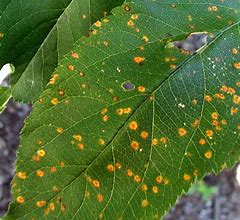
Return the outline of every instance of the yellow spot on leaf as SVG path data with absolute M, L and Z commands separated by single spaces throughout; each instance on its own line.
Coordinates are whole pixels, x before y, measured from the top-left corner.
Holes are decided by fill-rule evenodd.
M 113 165 L 111 164 L 110 163 L 107 167 L 107 170 L 110 172 L 114 172 L 115 169 Z
M 184 174 L 183 179 L 186 181 L 190 181 L 191 177 L 190 175 L 186 174 Z
M 52 98 L 51 101 L 52 104 L 55 105 L 59 104 L 60 100 L 59 102 L 58 98 Z
M 139 86 L 138 89 L 138 91 L 143 93 L 144 92 L 146 91 L 146 88 L 142 86 Z
M 206 136 L 210 138 L 214 135 L 214 132 L 211 130 L 206 130 Z
M 134 181 L 137 183 L 139 183 L 141 181 L 141 177 L 139 175 L 135 175 L 134 177 Z
M 45 206 L 46 205 L 46 201 L 42 200 L 40 202 L 39 200 L 36 204 L 36 206 L 41 207 Z
M 133 121 L 129 123 L 129 129 L 133 130 L 137 130 L 138 129 L 138 125 L 136 121 Z
M 240 62 L 236 62 L 238 63 L 234 63 L 234 67 L 237 69 L 240 69 Z
M 204 156 L 208 159 L 211 159 L 212 155 L 212 151 L 208 150 L 210 151 L 205 152 Z
M 133 173 L 131 169 L 127 169 L 127 176 L 132 177 L 133 175 Z
M 161 183 L 163 182 L 163 176 L 157 176 L 156 178 L 156 182 L 160 184 Z
M 205 145 L 206 143 L 205 138 L 204 140 L 203 138 L 199 140 L 199 144 L 201 145 Z
M 152 190 L 154 194 L 155 192 L 155 194 L 158 193 L 158 191 L 159 191 L 157 186 L 153 186 Z
M 139 143 L 136 141 L 132 141 L 131 144 L 131 148 L 136 151 L 139 149 Z
M 16 202 L 20 204 L 23 204 L 25 201 L 24 197 L 20 196 L 19 195 L 16 199 Z
M 98 202 L 101 203 L 103 202 L 103 195 L 102 194 L 98 194 L 97 197 Z
M 72 52 L 71 56 L 75 59 L 79 59 L 80 57 L 78 53 L 74 52 Z
M 142 131 L 140 135 L 142 139 L 147 139 L 149 135 L 147 131 Z
M 178 131 L 179 136 L 181 137 L 186 136 L 187 132 L 188 131 L 184 128 L 179 128 Z
M 26 179 L 27 178 L 27 174 L 24 172 L 18 172 L 17 175 L 18 178 L 22 179 Z
M 44 157 L 46 153 L 42 148 L 41 150 L 39 150 L 37 151 L 37 155 L 41 156 L 39 157 Z
M 156 146 L 158 144 L 158 140 L 155 138 L 153 139 L 152 140 L 152 145 Z
M 97 180 L 93 180 L 92 183 L 92 185 L 96 188 L 100 188 L 100 182 Z
M 148 186 L 145 184 L 144 183 L 141 187 L 141 189 L 144 193 L 145 192 L 148 190 Z
M 141 204 L 142 208 L 145 208 L 149 205 L 149 201 L 147 199 L 143 199 L 145 200 L 142 200 Z
M 82 136 L 80 135 L 73 135 L 73 138 L 77 141 L 81 141 L 82 140 Z
M 64 132 L 64 129 L 60 127 L 55 130 L 60 134 Z
M 43 177 L 45 174 L 45 172 L 41 170 L 38 170 L 37 169 L 36 174 L 38 177 Z
M 144 57 L 136 56 L 138 57 L 134 57 L 133 60 L 134 62 L 138 64 L 142 64 L 145 59 Z

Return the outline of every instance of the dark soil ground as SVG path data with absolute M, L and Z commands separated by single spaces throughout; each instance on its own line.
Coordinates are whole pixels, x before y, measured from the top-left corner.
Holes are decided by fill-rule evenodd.
M 235 170 L 236 168 L 231 170 L 222 172 L 219 176 L 210 175 L 204 178 L 204 182 L 208 185 L 217 187 L 219 191 L 207 200 L 204 200 L 202 194 L 197 192 L 190 195 L 184 196 L 177 203 L 166 216 L 163 220 L 240 220 L 240 188 L 236 180 Z M 0 190 L 0 217 L 4 215 L 6 212 L 8 204 L 11 198 L 10 189 L 10 184 L 14 171 L 14 163 L 19 140 L 19 134 L 26 116 L 27 116 L 31 109 L 28 105 L 16 104 L 10 102 L 6 110 L 0 116 Z

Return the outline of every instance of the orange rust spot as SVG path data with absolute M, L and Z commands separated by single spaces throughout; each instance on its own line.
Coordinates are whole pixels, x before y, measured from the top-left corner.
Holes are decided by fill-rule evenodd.
M 224 119 L 222 119 L 221 122 L 222 125 L 227 125 L 227 121 Z
M 57 172 L 57 168 L 54 166 L 50 168 L 50 172 L 55 173 L 53 172 Z
M 52 98 L 51 101 L 52 104 L 56 106 L 57 105 L 58 105 L 60 101 L 59 102 L 58 98 Z
M 222 85 L 221 89 L 220 90 L 224 92 L 227 92 L 228 91 L 228 87 L 226 85 Z
M 238 63 L 234 63 L 234 67 L 237 69 L 240 69 L 240 62 L 236 62 Z
M 184 174 L 183 179 L 186 181 L 190 181 L 191 177 L 190 175 L 186 174 Z
M 142 139 L 147 139 L 149 135 L 147 131 L 142 131 L 140 135 Z
M 234 88 L 230 87 L 228 88 L 228 92 L 230 95 L 234 95 L 236 92 Z
M 237 114 L 238 112 L 238 108 L 236 108 L 232 107 L 231 110 L 231 112 L 232 116 L 233 114 Z
M 80 57 L 78 53 L 74 52 L 72 52 L 71 55 L 74 59 L 79 59 Z
M 131 20 L 130 19 L 127 23 L 127 26 L 132 27 L 134 27 L 134 22 Z
M 158 193 L 158 191 L 159 191 L 157 186 L 153 186 L 152 190 L 154 194 L 155 192 L 155 194 Z
M 208 159 L 211 159 L 212 157 L 212 151 L 208 150 L 210 151 L 205 152 L 204 156 Z
M 18 172 L 17 175 L 18 178 L 22 179 L 26 179 L 27 177 L 27 176 L 26 172 Z
M 211 130 L 206 130 L 206 136 L 210 138 L 214 135 L 214 132 Z
M 45 172 L 41 170 L 38 170 L 37 169 L 36 174 L 38 177 L 43 177 L 45 174 Z
M 32 158 L 33 160 L 37 162 L 40 161 L 41 157 L 38 155 L 34 155 Z
M 157 176 L 156 179 L 157 184 L 158 183 L 162 183 L 164 179 L 163 176 Z
M 59 74 L 54 74 L 51 78 L 49 82 L 50 85 L 51 83 L 51 85 L 55 84 L 56 80 L 59 78 Z
M 236 48 L 234 48 L 231 50 L 233 54 L 238 54 L 238 49 Z
M 131 144 L 131 148 L 136 151 L 137 150 L 139 149 L 139 143 L 136 141 L 132 141 Z
M 131 19 L 136 20 L 139 18 L 138 14 L 133 14 L 132 16 L 131 14 Z
M 240 104 L 240 96 L 236 95 L 234 95 L 233 98 L 233 103 L 238 104 Z
M 107 41 L 105 41 L 103 42 L 105 46 L 108 46 L 109 42 Z
M 109 120 L 109 116 L 108 115 L 104 115 L 106 116 L 103 116 L 103 121 L 106 122 Z
M 224 100 L 225 98 L 226 97 L 222 94 L 215 94 L 214 97 L 218 99 Z
M 141 177 L 139 175 L 135 175 L 134 177 L 134 181 L 137 183 L 139 183 L 141 181 Z
M 64 96 L 65 94 L 63 90 L 59 89 L 58 92 L 58 93 L 60 96 Z
M 170 67 L 170 69 L 174 70 L 178 67 L 174 64 L 171 64 Z
M 148 43 L 149 41 L 149 39 L 145 34 L 142 38 L 145 43 Z
M 107 113 L 109 111 L 107 110 L 109 109 L 105 108 L 101 110 L 101 114 L 103 115 Z
M 98 194 L 97 197 L 98 202 L 101 203 L 103 202 L 103 195 L 102 194 Z
M 119 115 L 123 115 L 124 113 L 124 112 L 123 108 L 119 108 L 118 110 L 117 108 L 116 114 Z
M 168 140 L 166 137 L 161 137 L 160 140 L 161 143 L 166 144 L 167 144 Z
M 184 128 L 179 128 L 178 131 L 179 136 L 182 137 L 186 136 L 187 134 L 187 130 Z
M 124 108 L 124 114 L 128 114 L 131 113 L 132 110 L 129 106 L 128 108 Z
M 239 87 L 240 87 L 240 81 L 235 84 Z
M 195 128 L 200 124 L 200 119 L 196 119 L 192 124 L 192 127 Z
M 37 154 L 38 156 L 43 157 L 47 154 L 46 153 L 43 149 L 39 150 L 38 149 Z
M 152 145 L 156 146 L 158 144 L 158 140 L 155 138 L 153 139 L 152 140 Z
M 52 211 L 56 210 L 55 209 L 55 205 L 52 201 L 49 206 L 49 209 Z
M 213 120 L 212 123 L 213 126 L 217 126 L 218 125 L 218 121 L 217 120 Z
M 218 119 L 219 115 L 217 112 L 213 112 L 211 115 L 212 118 L 214 119 Z
M 132 130 L 137 130 L 138 129 L 138 125 L 136 121 L 133 121 L 129 123 L 129 128 Z
M 97 27 L 101 27 L 102 25 L 103 24 L 99 21 L 98 21 L 93 24 Z
M 118 170 L 122 169 L 122 166 L 118 161 L 115 165 L 117 169 L 120 169 Z
M 201 145 L 205 145 L 206 143 L 205 139 L 201 138 L 199 141 L 200 146 Z
M 205 101 L 210 102 L 212 101 L 212 97 L 208 95 L 205 96 Z
M 110 165 L 107 165 L 107 170 L 110 172 L 114 172 L 115 169 L 113 165 L 112 164 L 108 164 Z
M 60 134 L 64 132 L 64 129 L 60 127 L 55 130 Z
M 142 64 L 145 59 L 144 57 L 136 56 L 138 57 L 134 57 L 133 60 L 134 62 L 138 64 Z
M 145 192 L 148 190 L 148 186 L 145 184 L 144 183 L 141 187 L 141 189 L 144 193 Z
M 81 150 L 85 149 L 84 148 L 84 144 L 83 143 L 79 143 L 78 145 L 77 143 L 77 147 Z
M 144 92 L 146 91 L 146 88 L 142 86 L 139 86 L 138 89 L 138 91 L 143 93 Z
M 62 160 L 60 163 L 61 168 L 62 167 L 66 166 L 65 165 L 65 164 Z
M 100 138 L 98 141 L 99 144 L 101 145 L 105 145 L 105 143 L 104 139 Z
M 39 200 L 36 204 L 36 206 L 41 207 L 45 206 L 46 205 L 46 201 L 42 200 L 40 202 Z
M 20 204 L 23 204 L 25 201 L 24 197 L 20 196 L 19 195 L 16 199 L 16 202 Z
M 141 205 L 142 208 L 146 208 L 149 204 L 149 201 L 147 199 L 143 199 L 145 200 L 142 200 Z
M 92 185 L 96 188 L 100 188 L 100 182 L 97 180 L 93 180 L 92 183 Z
M 127 169 L 127 176 L 132 177 L 133 175 L 133 173 L 131 169 Z
M 82 136 L 80 135 L 73 135 L 73 137 L 75 140 L 80 142 L 82 140 Z
M 74 71 L 75 69 L 76 68 L 72 65 L 68 65 L 67 67 L 69 71 Z

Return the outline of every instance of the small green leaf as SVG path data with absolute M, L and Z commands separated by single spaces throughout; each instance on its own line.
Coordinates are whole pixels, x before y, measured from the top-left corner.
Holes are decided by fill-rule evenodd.
M 22 0 L 9 1 L 5 0 L 0 2 L 0 67 L 7 63 L 12 63 L 16 68 L 16 73 L 12 80 L 13 90 L 13 98 L 19 101 L 32 102 L 36 100 L 45 87 L 49 79 L 57 64 L 72 47 L 75 41 L 85 34 L 89 32 L 89 28 L 91 24 L 106 14 L 114 7 L 121 4 L 124 0 L 109 1 L 111 0 L 65 0 L 61 1 L 57 0 L 44 0 L 40 1 Z
M 180 0 L 154 1 L 146 0 L 127 3 L 113 10 L 114 15 L 95 24 L 92 36 L 79 40 L 72 51 L 80 57 L 80 60 L 70 54 L 64 58 L 54 73 L 47 88 L 37 103 L 23 130 L 21 144 L 18 154 L 16 173 L 13 183 L 13 199 L 8 214 L 4 219 L 61 219 L 65 220 L 94 219 L 160 219 L 183 191 L 187 192 L 193 182 L 209 172 L 219 172 L 222 168 L 232 166 L 240 156 L 239 122 L 240 86 L 239 71 L 240 67 L 239 46 L 240 1 L 235 1 L 201 0 Z M 170 48 L 166 47 L 167 43 L 186 39 L 192 32 L 209 32 L 209 43 L 197 53 L 193 55 L 174 47 Z

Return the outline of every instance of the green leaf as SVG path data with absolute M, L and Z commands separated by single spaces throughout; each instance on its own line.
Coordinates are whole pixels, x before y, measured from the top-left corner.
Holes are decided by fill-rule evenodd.
M 239 53 L 239 42 L 240 2 L 212 0 L 210 4 L 208 0 L 180 0 L 155 1 L 148 0 L 127 3 L 113 10 L 114 15 L 96 24 L 92 35 L 77 42 L 73 52 L 79 55 L 81 59 L 75 59 L 72 53 L 64 58 L 54 73 L 48 87 L 35 105 L 22 133 L 21 145 L 18 154 L 16 173 L 13 183 L 13 199 L 8 214 L 4 219 L 75 219 L 160 219 L 183 191 L 187 192 L 193 182 L 209 172 L 219 172 L 222 168 L 232 166 L 240 156 L 239 139 L 239 88 L 240 84 L 239 71 L 240 60 Z M 184 40 L 191 32 L 209 32 L 209 43 L 196 54 L 191 55 L 174 47 L 168 47 L 169 43 L 178 40 Z
M 90 25 L 107 13 L 114 7 L 121 4 L 124 0 L 109 1 L 111 0 L 50 0 L 35 1 L 27 0 L 21 0 L 9 1 L 3 0 L 0 4 L 0 67 L 7 63 L 12 63 L 16 68 L 16 73 L 12 80 L 13 90 L 13 97 L 19 101 L 31 102 L 36 100 L 45 87 L 49 79 L 57 64 L 72 47 L 75 41 L 83 35 L 88 33 Z
M 5 108 L 7 103 L 11 97 L 11 89 L 6 87 L 0 87 L 0 113 L 2 113 Z

